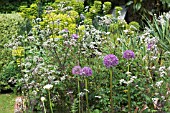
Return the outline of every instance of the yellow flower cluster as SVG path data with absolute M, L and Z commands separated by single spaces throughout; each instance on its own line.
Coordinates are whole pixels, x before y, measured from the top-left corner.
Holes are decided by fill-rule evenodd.
M 41 24 L 42 28 L 44 25 L 42 24 L 50 25 L 48 26 L 52 29 L 57 29 L 59 31 L 64 29 L 68 29 L 70 34 L 74 34 L 76 31 L 76 18 L 79 18 L 79 16 L 77 12 L 72 10 L 70 11 L 69 11 L 65 14 L 57 14 L 53 12 L 46 15 L 45 16 L 43 23 L 42 21 Z
M 22 47 L 17 47 L 17 48 L 12 50 L 12 56 L 20 56 L 18 57 L 24 56 L 24 48 Z

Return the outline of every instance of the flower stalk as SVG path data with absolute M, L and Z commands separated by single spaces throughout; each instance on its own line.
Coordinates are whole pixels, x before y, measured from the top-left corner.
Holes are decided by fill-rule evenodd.
M 129 113 L 131 113 L 131 102 L 130 89 L 130 82 L 128 85 L 128 109 Z M 130 66 L 130 63 L 128 61 L 128 71 L 129 73 L 130 68 L 129 70 Z M 130 73 L 129 74 L 128 72 L 128 77 L 130 81 Z
M 79 102 L 79 106 L 78 110 L 79 108 L 79 113 L 81 113 L 80 107 L 81 109 L 80 102 L 80 85 L 79 76 L 78 78 L 78 96 Z
M 87 112 L 90 113 L 88 100 L 88 88 L 87 83 L 88 85 L 87 77 L 85 77 L 85 83 L 86 95 L 86 101 L 87 107 L 86 105 L 87 109 Z
M 112 67 L 110 70 L 110 101 L 111 109 L 111 113 L 114 113 L 113 103 L 112 94 L 112 86 L 113 88 L 112 83 Z
M 50 90 L 48 90 L 49 96 L 50 107 L 51 113 L 53 113 L 52 103 L 50 97 Z

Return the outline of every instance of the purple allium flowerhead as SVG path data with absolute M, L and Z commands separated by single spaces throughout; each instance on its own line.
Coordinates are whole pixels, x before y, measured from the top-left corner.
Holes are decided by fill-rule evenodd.
M 136 57 L 135 56 L 135 55 L 133 51 L 131 50 L 126 50 L 123 54 L 123 58 L 127 59 L 128 60 Z
M 77 34 L 73 34 L 72 37 L 74 39 L 78 39 L 78 35 Z
M 116 56 L 112 54 L 109 54 L 105 56 L 103 62 L 104 65 L 108 68 L 113 67 L 117 65 L 118 65 L 119 61 L 119 60 Z
M 80 75 L 89 76 L 93 75 L 92 74 L 92 69 L 89 67 L 85 67 L 81 69 L 81 71 Z
M 72 74 L 75 75 L 80 75 L 81 69 L 81 67 L 79 66 L 74 66 L 72 69 Z

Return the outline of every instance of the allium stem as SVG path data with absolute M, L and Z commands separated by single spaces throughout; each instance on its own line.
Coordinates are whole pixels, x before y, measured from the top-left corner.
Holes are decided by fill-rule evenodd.
M 50 107 L 51 113 L 53 113 L 52 103 L 50 97 L 50 90 L 48 90 L 49 96 Z
M 113 88 L 112 83 L 112 67 L 110 70 L 110 101 L 111 109 L 111 113 L 114 113 L 113 103 L 112 94 L 112 86 Z
M 79 76 L 78 78 L 78 92 L 79 104 L 79 113 L 81 113 L 80 106 L 80 85 Z
M 130 83 L 128 86 L 128 108 L 129 112 L 127 113 L 131 113 L 131 102 L 130 89 Z
M 128 110 L 129 112 L 127 113 L 131 113 L 131 102 L 130 89 L 130 84 L 128 84 Z M 130 63 L 128 61 L 128 73 L 130 69 L 129 70 L 130 66 Z M 130 81 L 130 74 L 128 74 L 129 79 Z
M 86 93 L 86 101 L 87 107 L 86 105 L 88 113 L 90 113 L 88 100 L 88 88 L 87 84 L 88 80 L 87 82 L 87 76 L 85 79 L 85 89 L 87 90 Z

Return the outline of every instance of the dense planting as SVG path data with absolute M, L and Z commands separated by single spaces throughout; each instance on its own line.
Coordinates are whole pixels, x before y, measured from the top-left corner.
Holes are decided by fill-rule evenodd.
M 12 70 L 16 78 L 14 78 L 17 91 L 20 92 L 24 99 L 23 111 L 32 112 L 54 113 L 58 112 L 89 113 L 102 113 L 115 112 L 119 113 L 144 112 L 150 113 L 169 112 L 170 100 L 170 67 L 169 63 L 170 59 L 169 43 L 170 41 L 169 36 L 170 27 L 169 23 L 170 19 L 170 11 L 160 16 L 155 15 L 151 21 L 146 19 L 146 24 L 142 31 L 140 31 L 141 27 L 138 23 L 134 21 L 127 23 L 121 16 L 121 11 L 124 10 L 120 7 L 115 8 L 114 16 L 109 13 L 111 6 L 111 2 L 105 2 L 95 1 L 91 7 L 85 7 L 82 1 L 77 2 L 75 1 L 57 0 L 50 6 L 46 7 L 42 14 L 42 18 L 37 18 L 38 12 L 32 8 L 27 12 L 27 10 L 23 10 L 24 17 L 29 18 L 32 26 L 31 30 L 25 29 L 25 34 L 13 36 L 5 46 L 5 49 L 11 52 L 13 58 L 12 62 L 16 70 Z M 29 7 L 32 7 L 37 8 L 36 3 Z

